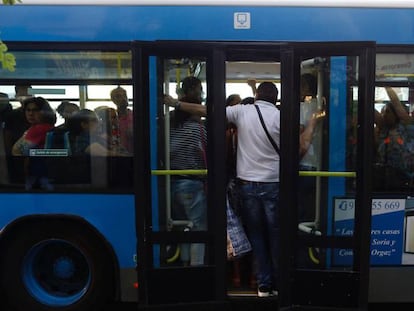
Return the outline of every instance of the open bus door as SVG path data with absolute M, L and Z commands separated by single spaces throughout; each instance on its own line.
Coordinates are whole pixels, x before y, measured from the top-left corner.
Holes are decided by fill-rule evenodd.
M 282 65 L 281 146 L 282 154 L 280 196 L 281 213 L 280 217 L 286 221 L 281 222 L 282 250 L 281 256 L 282 292 L 280 296 L 280 305 L 289 309 L 293 305 L 311 308 L 317 306 L 332 309 L 362 310 L 367 308 L 369 282 L 371 210 L 371 170 L 373 143 L 373 111 L 375 60 L 375 44 L 368 42 L 343 43 L 305 43 L 291 44 L 288 50 L 282 53 Z M 306 126 L 306 122 L 299 121 L 307 112 L 311 114 L 321 112 L 326 114 L 316 126 L 308 153 L 302 157 L 298 153 L 300 122 Z M 317 94 L 313 98 L 299 97 L 306 81 L 300 77 L 310 73 L 317 79 Z
M 200 302 L 223 302 L 226 297 L 224 277 L 225 267 L 226 234 L 224 200 L 225 196 L 224 163 L 221 159 L 224 148 L 225 115 L 224 109 L 208 110 L 208 122 L 201 120 L 199 130 L 204 131 L 202 123 L 206 125 L 207 135 L 204 165 L 209 171 L 202 169 L 172 170 L 170 152 L 170 129 L 173 125 L 173 112 L 163 102 L 164 93 L 177 98 L 182 80 L 189 75 L 201 79 L 204 96 L 210 102 L 220 102 L 224 96 L 224 59 L 218 60 L 212 45 L 193 42 L 137 42 L 134 51 L 137 59 L 135 97 L 140 99 L 137 106 L 137 133 L 139 149 L 138 173 L 139 186 L 137 199 L 139 304 L 145 306 L 151 305 L 192 304 Z M 209 208 L 204 211 L 205 197 L 201 196 L 194 200 L 197 206 L 190 212 L 184 210 L 182 202 L 172 192 L 176 179 L 192 181 L 191 185 L 199 187 L 202 182 L 208 190 L 207 204 Z M 193 220 L 188 218 L 188 213 L 198 212 Z M 195 251 L 200 259 L 193 263 Z M 217 176 L 210 172 L 220 172 Z M 212 77 L 223 77 L 217 80 Z
M 297 307 L 360 309 L 367 307 L 368 288 L 371 203 L 370 170 L 373 124 L 372 110 L 375 44 L 369 42 L 347 43 L 294 43 L 236 42 L 159 41 L 159 42 L 134 42 L 134 97 L 137 101 L 135 117 L 138 161 L 135 172 L 138 182 L 136 205 L 137 218 L 139 305 L 143 306 L 206 303 L 215 305 L 235 301 L 228 294 L 226 270 L 226 167 L 224 158 L 226 122 L 225 113 L 226 84 L 230 64 L 243 63 L 267 63 L 271 75 L 260 80 L 278 81 L 281 94 L 281 171 L 280 196 L 281 240 L 279 296 L 273 298 L 267 305 L 271 309 L 293 309 Z M 169 143 L 172 112 L 163 103 L 163 94 L 169 94 L 176 98 L 180 93 L 180 82 L 187 76 L 196 76 L 201 80 L 207 107 L 207 170 L 176 171 L 171 169 Z M 315 106 L 327 113 L 317 130 L 318 135 L 312 143 L 319 156 L 314 171 L 302 171 L 299 167 L 300 96 L 301 76 L 304 72 L 317 76 L 318 88 Z M 181 175 L 193 176 L 207 181 L 207 229 L 200 231 L 190 230 L 192 225 L 177 209 L 171 191 L 174 180 Z M 299 184 L 302 177 L 307 177 L 313 183 L 314 201 L 309 201 L 310 219 L 303 218 L 298 203 L 303 193 Z M 195 243 L 202 245 L 205 253 L 202 265 L 193 266 L 188 264 L 188 246 Z M 242 303 L 238 309 L 252 305 Z M 254 304 L 260 298 L 250 297 Z M 352 195 L 353 200 L 341 200 Z M 253 75 L 245 72 L 246 79 Z M 272 76 L 274 67 L 278 73 Z

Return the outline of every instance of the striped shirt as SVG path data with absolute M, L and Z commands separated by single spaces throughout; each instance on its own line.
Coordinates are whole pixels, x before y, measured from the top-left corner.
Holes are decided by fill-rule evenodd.
M 170 129 L 170 151 L 171 169 L 176 170 L 201 169 L 206 169 L 205 158 L 205 152 L 207 144 L 207 138 L 205 125 L 197 121 L 191 119 L 184 122 L 181 127 L 173 128 Z

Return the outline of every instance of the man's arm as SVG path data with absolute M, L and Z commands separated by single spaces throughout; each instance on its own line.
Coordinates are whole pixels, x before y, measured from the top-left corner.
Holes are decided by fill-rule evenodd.
M 247 84 L 251 87 L 253 95 L 255 96 L 256 94 L 257 89 L 256 86 L 256 80 L 252 79 L 248 79 L 250 80 L 247 80 Z
M 309 148 L 312 142 L 313 136 L 314 131 L 319 120 L 320 120 L 325 117 L 325 111 L 320 111 L 320 112 L 313 114 L 307 125 L 300 134 L 299 139 L 299 155 L 301 159 L 304 155 L 305 155 Z
M 165 95 L 164 98 L 164 103 L 169 106 L 189 113 L 193 115 L 200 116 L 206 116 L 207 114 L 207 107 L 204 105 L 197 104 L 180 101 L 171 97 L 170 95 Z

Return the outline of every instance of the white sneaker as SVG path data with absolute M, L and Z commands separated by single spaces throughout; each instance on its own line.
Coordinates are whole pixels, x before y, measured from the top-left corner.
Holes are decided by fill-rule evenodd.
M 272 292 L 270 288 L 266 286 L 259 286 L 258 291 L 258 297 L 267 297 L 271 296 L 271 292 Z

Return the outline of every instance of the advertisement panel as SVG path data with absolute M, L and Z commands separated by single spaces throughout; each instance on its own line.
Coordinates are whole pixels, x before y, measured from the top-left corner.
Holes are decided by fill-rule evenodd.
M 372 202 L 371 242 L 371 265 L 401 265 L 403 256 L 404 246 L 404 226 L 406 199 L 398 198 L 374 198 Z M 335 235 L 345 236 L 347 235 L 352 236 L 354 227 L 355 199 L 351 198 L 334 198 L 334 212 L 333 231 Z M 346 249 L 336 249 L 333 255 L 333 265 L 352 265 L 352 250 Z

